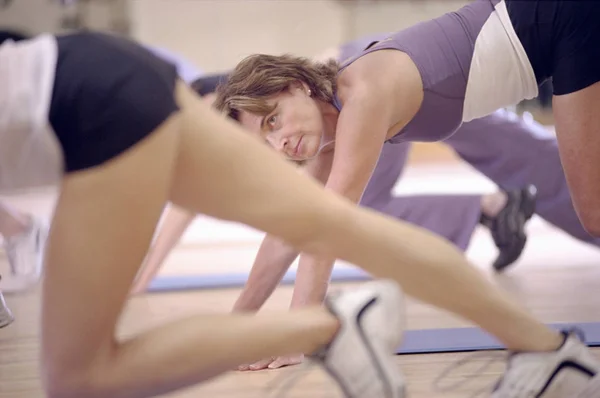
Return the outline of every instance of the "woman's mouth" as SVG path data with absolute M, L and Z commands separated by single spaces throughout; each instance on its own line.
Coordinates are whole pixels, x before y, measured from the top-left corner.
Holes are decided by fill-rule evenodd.
M 301 147 L 301 143 L 303 139 L 303 135 L 298 141 L 296 147 L 294 149 L 293 156 L 298 156 L 300 152 Z

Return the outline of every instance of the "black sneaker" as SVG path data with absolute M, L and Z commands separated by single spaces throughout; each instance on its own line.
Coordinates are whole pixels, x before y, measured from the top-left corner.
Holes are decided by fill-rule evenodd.
M 522 253 L 527 241 L 527 237 L 525 231 L 525 226 L 527 222 L 534 215 L 537 196 L 537 188 L 533 185 L 529 185 L 522 189 L 505 191 L 507 198 L 507 202 L 504 208 L 500 211 L 496 217 L 491 218 L 482 214 L 480 221 L 482 224 L 489 228 L 495 243 L 499 251 L 498 256 L 492 265 L 496 271 L 502 271 L 517 260 Z

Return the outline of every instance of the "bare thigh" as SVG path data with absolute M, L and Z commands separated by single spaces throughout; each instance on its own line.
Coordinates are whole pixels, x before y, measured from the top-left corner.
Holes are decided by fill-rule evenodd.
M 305 177 L 234 123 L 215 113 L 183 84 L 178 84 L 177 95 L 182 111 L 137 145 L 113 160 L 97 168 L 68 175 L 62 185 L 48 242 L 46 275 L 44 280 L 42 349 L 46 370 L 44 374 L 48 384 L 53 378 L 69 385 L 68 377 L 76 377 L 75 383 L 108 384 L 96 378 L 112 374 L 105 368 L 112 364 L 120 346 L 114 333 L 133 281 L 148 249 L 165 204 L 171 196 L 175 204 L 193 211 L 228 220 L 238 221 L 283 237 L 292 242 L 318 241 L 319 226 L 324 222 L 322 209 L 332 210 L 333 196 L 325 194 L 317 183 Z
M 167 197 L 179 138 L 177 133 L 178 117 L 174 115 L 153 133 L 128 151 L 99 167 L 67 175 L 63 181 L 55 212 L 47 248 L 46 272 L 43 292 L 42 333 L 42 346 L 46 369 L 45 378 L 59 378 L 73 374 L 73 370 L 92 369 L 99 367 L 111 355 L 115 340 L 114 331 L 132 283 L 146 253 Z

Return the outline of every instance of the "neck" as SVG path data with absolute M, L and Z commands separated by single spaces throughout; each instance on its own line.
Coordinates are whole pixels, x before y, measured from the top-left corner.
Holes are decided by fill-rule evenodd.
M 320 105 L 324 128 L 321 145 L 324 145 L 335 140 L 336 134 L 337 121 L 339 116 L 339 112 L 336 107 L 329 103 L 321 102 L 318 104 Z

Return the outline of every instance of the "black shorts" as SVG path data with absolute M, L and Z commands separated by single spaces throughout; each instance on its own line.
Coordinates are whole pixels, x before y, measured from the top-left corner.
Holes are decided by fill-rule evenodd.
M 174 95 L 178 74 L 175 66 L 157 57 L 147 50 L 131 41 L 120 37 L 105 34 L 85 32 L 57 37 L 58 53 L 55 79 L 49 115 L 49 121 L 62 147 L 65 163 L 65 172 L 73 172 L 97 166 L 123 153 L 150 134 L 171 115 L 178 110 Z
M 592 0 L 505 0 L 511 21 L 532 65 L 539 85 L 551 77 L 555 95 L 563 95 L 580 90 L 600 81 L 600 1 Z

